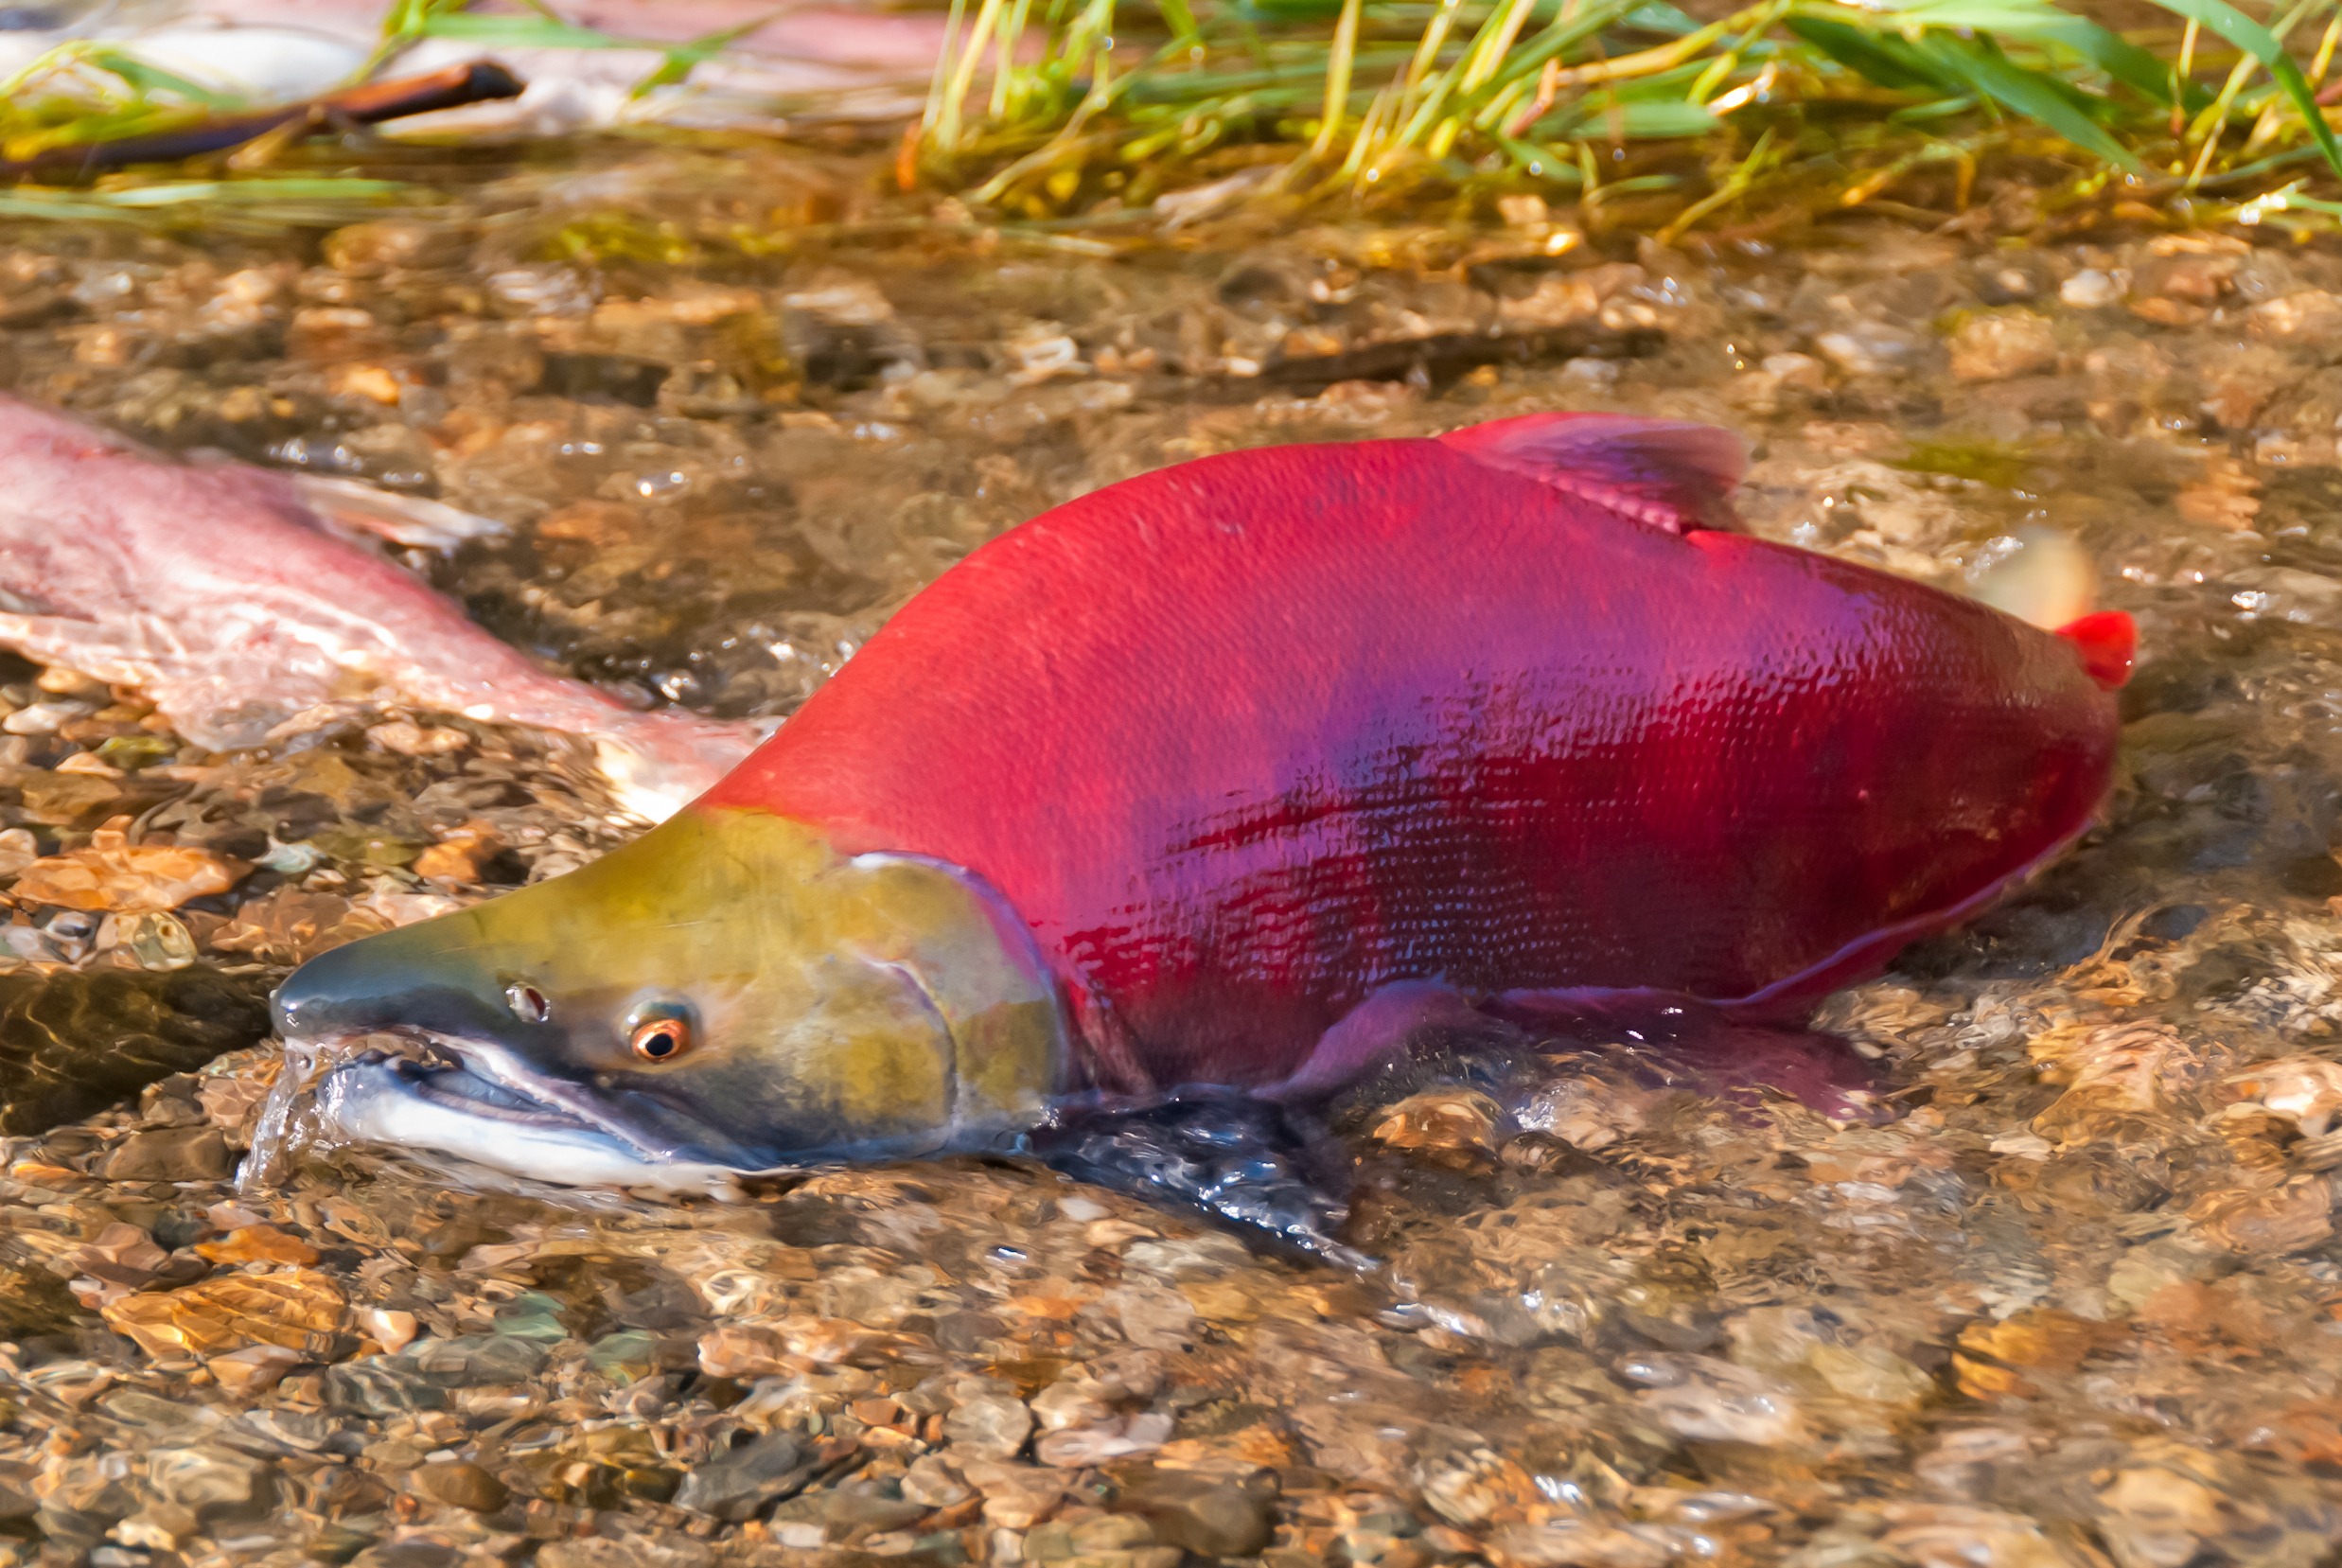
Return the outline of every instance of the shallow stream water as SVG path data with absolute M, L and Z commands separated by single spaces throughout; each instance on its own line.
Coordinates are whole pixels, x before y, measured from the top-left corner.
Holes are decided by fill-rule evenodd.
M 28 667 L 0 673 L 0 865 L 12 901 L 0 978 L 8 1167 L 0 1182 L 0 1562 L 376 1565 L 1057 1562 L 1165 1568 L 1188 1559 L 1659 1568 L 1676 1561 L 1983 1568 L 2333 1564 L 2342 1531 L 2342 251 L 2270 234 L 2117 234 L 2051 245 L 1862 220 L 1792 249 L 1686 254 L 1517 208 L 1507 228 L 1210 222 L 1172 236 L 986 234 L 955 215 L 841 235 L 863 169 L 634 148 L 576 175 L 505 170 L 436 217 L 248 240 L 22 226 L 0 240 L 0 384 L 181 449 L 361 477 L 502 520 L 507 537 L 414 562 L 497 633 L 645 702 L 782 717 L 911 592 L 982 541 L 1065 499 L 1163 464 L 1253 444 L 1394 436 L 1563 406 L 1701 419 L 1744 432 L 1756 456 L 1741 508 L 1756 532 L 1957 586 L 2042 526 L 2078 537 L 2143 637 L 2106 823 L 2030 889 L 1823 1013 L 1891 1084 L 1881 1124 L 1838 1125 L 1787 1099 L 1738 1109 L 1670 1086 L 1664 1058 L 1470 1059 L 1398 1103 L 1352 1108 L 1353 1243 L 1387 1263 L 1365 1276 L 1254 1256 L 1224 1231 L 1011 1162 L 842 1170 L 724 1204 L 587 1203 L 450 1189 L 427 1170 L 348 1153 L 240 1195 L 228 1178 L 276 1066 L 256 1000 L 290 963 L 332 943 L 575 866 L 630 832 L 567 749 L 439 714 L 336 719 L 270 753 L 209 756 L 148 722 L 138 696 Z M 67 852 L 105 868 L 99 910 L 49 904 L 29 861 Z M 139 912 L 139 890 L 229 863 L 233 886 Z

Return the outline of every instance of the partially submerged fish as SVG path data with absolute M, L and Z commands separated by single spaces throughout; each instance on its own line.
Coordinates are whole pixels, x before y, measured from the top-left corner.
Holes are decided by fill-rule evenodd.
M 700 1185 L 729 1171 L 1001 1146 L 1083 1092 L 1136 1102 L 1198 1084 L 1289 1101 L 1331 1094 L 1428 1023 L 1710 1005 L 1730 1019 L 1798 1018 L 1823 993 L 1878 971 L 1901 945 L 1974 912 L 2084 831 L 2107 788 L 2133 634 L 2127 616 L 2096 614 L 2056 635 L 1927 586 L 1725 530 L 1740 444 L 1707 427 L 1558 414 L 1498 421 L 1438 438 L 1247 450 L 1165 469 L 1076 500 L 985 546 L 924 590 L 737 771 L 661 828 L 572 874 L 323 955 L 281 987 L 279 1027 L 304 1051 L 389 1032 L 428 1046 L 424 1060 L 354 1048 L 318 1090 L 325 1119 L 343 1136 L 431 1149 L 555 1182 Z
M 399 133 L 508 132 L 553 133 L 621 122 L 661 121 L 703 126 L 767 123 L 814 102 L 824 117 L 894 117 L 914 113 L 953 26 L 941 12 L 893 13 L 851 2 L 776 7 L 766 0 L 522 0 L 451 8 L 468 15 L 379 57 L 390 0 L 22 0 L 0 8 L 0 74 L 14 76 L 66 43 L 96 42 L 211 92 L 257 104 L 285 102 L 345 89 L 369 66 L 419 74 L 490 61 L 517 72 L 526 87 L 513 102 L 440 111 Z M 698 61 L 682 81 L 644 85 L 667 62 L 664 48 L 721 40 L 720 52 Z M 70 89 L 77 66 L 65 61 L 43 90 Z
M 390 495 L 344 481 L 290 476 L 229 462 L 203 466 L 175 462 L 55 412 L 0 396 L 0 646 L 110 682 L 143 687 L 182 735 L 215 750 L 253 746 L 307 709 L 343 699 L 390 699 L 488 720 L 570 732 L 590 739 L 625 802 L 646 816 L 661 817 L 717 780 L 754 742 L 750 730 L 672 712 L 636 713 L 596 688 L 550 675 L 468 621 L 458 607 L 347 536 L 379 536 L 442 546 L 495 525 L 441 504 Z

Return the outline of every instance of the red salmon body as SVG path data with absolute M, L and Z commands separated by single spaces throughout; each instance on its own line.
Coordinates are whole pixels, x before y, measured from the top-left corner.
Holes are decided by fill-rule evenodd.
M 927 589 L 703 803 L 762 809 L 820 826 L 843 853 L 908 852 L 962 866 L 991 883 L 1030 927 L 1065 990 L 1091 1083 L 1130 1093 L 1190 1082 L 1271 1084 L 1299 1070 L 1329 1028 L 1383 985 L 1431 979 L 1477 1001 L 1516 990 L 1655 990 L 1784 1012 L 1879 969 L 1905 942 L 1965 915 L 2083 831 L 2108 786 L 2130 629 L 2120 617 L 2093 617 L 2089 637 L 2062 638 L 1959 597 L 1862 567 L 1704 525 L 1737 477 L 1737 445 L 1716 431 L 1552 414 L 1484 426 L 1445 438 L 1247 450 L 1161 470 L 1070 502 L 987 545 Z

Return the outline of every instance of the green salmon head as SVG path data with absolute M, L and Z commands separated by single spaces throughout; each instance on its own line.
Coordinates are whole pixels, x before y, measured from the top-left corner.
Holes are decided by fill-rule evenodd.
M 433 1150 L 538 1179 L 575 1184 L 697 1185 L 708 1173 L 989 1146 L 1037 1121 L 1065 1075 L 1065 1035 L 1055 987 L 1029 931 L 998 897 L 966 872 L 913 856 L 838 854 L 819 830 L 766 812 L 694 807 L 584 869 L 467 909 L 357 942 L 303 964 L 276 994 L 278 1026 L 295 1051 L 389 1033 L 426 1047 L 421 1058 L 367 1049 L 330 1068 L 315 1087 L 327 1130 L 348 1138 Z

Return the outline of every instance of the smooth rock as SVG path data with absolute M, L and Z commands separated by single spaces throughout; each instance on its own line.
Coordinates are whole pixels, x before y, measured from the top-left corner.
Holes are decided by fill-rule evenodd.
M 268 1467 L 262 1462 L 221 1448 L 201 1447 L 158 1450 L 148 1454 L 148 1480 L 159 1496 L 204 1520 L 255 1517 L 270 1510 L 274 1498 Z
M 1973 316 L 1962 325 L 1950 340 L 1952 375 L 1962 380 L 1999 380 L 2054 369 L 2059 354 L 2051 322 L 2021 309 Z
M 1274 1536 L 1274 1489 L 1265 1486 L 1256 1490 L 1235 1483 L 1180 1471 L 1146 1470 L 1124 1478 L 1120 1496 L 1111 1505 L 1116 1510 L 1147 1519 L 1157 1541 L 1206 1557 L 1246 1556 L 1265 1550 Z
M 214 1181 L 226 1179 L 234 1171 L 234 1161 L 222 1134 L 215 1126 L 168 1128 L 131 1134 L 109 1153 L 98 1172 L 106 1180 L 118 1182 Z
M 409 1489 L 440 1505 L 489 1514 L 502 1508 L 511 1496 L 508 1486 L 477 1464 L 462 1460 L 446 1460 L 423 1465 L 409 1477 Z
M 776 1432 L 740 1443 L 691 1471 L 675 1496 L 675 1506 L 730 1523 L 743 1523 L 772 1503 L 796 1492 L 812 1474 L 815 1460 L 787 1435 Z
M 953 1448 L 979 1458 L 1010 1459 L 1023 1448 L 1034 1426 L 1033 1413 L 1023 1401 L 1005 1396 L 985 1394 L 975 1397 L 958 1406 L 944 1418 L 944 1436 Z

